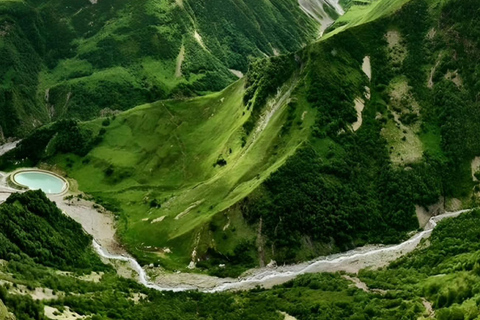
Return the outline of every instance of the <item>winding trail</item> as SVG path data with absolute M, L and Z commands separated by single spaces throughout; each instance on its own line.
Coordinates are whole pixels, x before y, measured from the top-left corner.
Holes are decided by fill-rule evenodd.
M 343 253 L 328 256 L 304 263 L 274 268 L 258 268 L 248 271 L 246 277 L 235 279 L 224 279 L 208 276 L 203 277 L 209 280 L 196 285 L 188 284 L 181 284 L 159 285 L 150 281 L 145 271 L 135 259 L 122 255 L 110 254 L 94 240 L 93 245 L 97 253 L 104 258 L 129 262 L 132 267 L 139 275 L 139 282 L 149 288 L 161 291 L 176 291 L 197 290 L 209 293 L 233 290 L 248 290 L 260 285 L 267 288 L 284 283 L 300 275 L 308 273 L 331 272 L 344 271 L 352 273 L 356 273 L 360 270 L 368 267 L 379 268 L 384 266 L 415 249 L 422 239 L 429 237 L 439 221 L 448 218 L 456 217 L 471 210 L 460 210 L 462 211 L 451 212 L 432 217 L 427 224 L 424 231 L 418 233 L 409 239 L 397 245 L 387 246 L 376 245 L 363 247 Z M 189 277 L 191 274 L 181 274 L 180 277 Z

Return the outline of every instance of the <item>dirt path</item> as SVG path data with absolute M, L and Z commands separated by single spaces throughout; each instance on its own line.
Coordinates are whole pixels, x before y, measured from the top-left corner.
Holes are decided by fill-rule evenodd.
M 180 49 L 179 55 L 177 56 L 176 65 L 175 77 L 179 79 L 182 75 L 182 65 L 184 60 L 185 52 L 185 48 L 183 44 L 182 45 Z
M 436 63 L 432 68 L 430 72 L 430 73 L 427 85 L 428 88 L 432 89 L 434 85 L 433 78 L 434 75 L 437 67 L 438 67 L 441 61 L 441 54 L 440 54 L 438 59 Z

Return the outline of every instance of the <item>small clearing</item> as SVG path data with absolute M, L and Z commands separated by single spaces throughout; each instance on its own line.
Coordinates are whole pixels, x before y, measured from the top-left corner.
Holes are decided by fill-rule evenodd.
M 165 218 L 166 216 L 164 216 L 166 215 L 162 216 L 151 221 L 152 225 L 153 223 L 162 222 Z
M 371 80 L 372 74 L 371 67 L 371 63 L 370 58 L 371 57 L 367 56 L 365 58 L 364 56 L 362 67 L 363 72 L 366 74 L 369 79 L 370 80 Z
M 361 126 L 363 121 L 362 112 L 365 106 L 365 102 L 362 99 L 358 98 L 356 99 L 355 100 L 355 108 L 357 112 L 357 121 L 352 124 L 352 127 L 353 131 L 357 131 Z
M 463 81 L 461 77 L 458 72 L 458 70 L 452 71 L 449 70 L 445 75 L 445 79 L 446 79 L 454 83 L 457 87 L 461 87 L 463 85 Z
M 388 46 L 389 48 L 393 48 L 401 43 L 400 42 L 401 37 L 399 32 L 395 30 L 391 30 L 387 32 L 386 37 L 388 44 Z
M 284 320 L 297 320 L 296 318 L 290 315 L 285 312 L 280 311 L 278 312 L 284 316 Z
M 240 79 L 244 77 L 244 75 L 241 71 L 233 69 L 230 69 L 228 70 Z
M 394 65 L 397 66 L 401 64 L 405 59 L 407 55 L 407 48 L 403 45 L 403 41 L 400 33 L 396 30 L 391 30 L 386 33 L 385 37 L 388 43 L 388 47 L 389 55 Z
M 75 312 L 71 311 L 69 307 L 67 305 L 65 308 L 64 312 L 60 312 L 57 308 L 46 306 L 44 308 L 44 313 L 47 318 L 55 320 L 66 320 L 83 319 L 87 316 L 83 316 Z
M 393 164 L 405 164 L 417 162 L 422 158 L 423 152 L 423 144 L 419 138 L 412 129 L 408 127 L 390 120 L 387 124 L 385 128 L 383 128 L 381 132 L 388 142 L 390 146 L 390 157 Z
M 73 272 L 63 271 L 58 270 L 55 272 L 59 275 L 73 277 L 83 281 L 92 282 L 96 283 L 100 282 L 104 274 L 104 272 L 92 272 L 89 274 L 78 276 L 76 276 Z
M 175 1 L 177 5 L 178 6 L 183 9 L 184 7 L 183 0 L 175 0 Z
M 478 156 L 474 158 L 471 163 L 471 171 L 472 179 L 473 181 L 477 181 L 479 180 L 475 177 L 475 173 L 479 171 L 480 169 L 480 156 L 479 158 Z
M 129 299 L 133 301 L 134 301 L 135 304 L 139 302 L 144 299 L 148 299 L 148 296 L 146 294 L 140 293 L 133 293 L 131 297 Z
M 398 78 L 393 80 L 390 86 L 390 102 L 388 108 L 394 119 L 389 119 L 386 125 L 382 130 L 382 134 L 387 140 L 390 146 L 390 157 L 393 163 L 402 164 L 415 162 L 421 159 L 423 155 L 423 145 L 417 134 L 420 130 L 419 111 L 420 108 L 410 91 L 407 80 L 402 78 Z M 406 121 L 413 118 L 414 120 Z
M 445 213 L 445 201 L 444 197 L 440 197 L 438 201 L 435 203 L 427 207 L 418 206 L 418 205 L 415 206 L 416 210 L 417 217 L 419 221 L 419 227 L 424 228 L 428 222 L 429 219 L 434 216 Z
M 179 54 L 177 57 L 176 62 L 176 66 L 175 77 L 180 78 L 182 75 L 182 65 L 184 60 L 185 52 L 185 48 L 183 44 L 182 43 Z
M 92 272 L 92 273 L 85 275 L 79 276 L 78 279 L 84 281 L 92 282 L 95 283 L 99 283 L 101 280 L 104 274 L 104 272 Z
M 177 215 L 177 216 L 173 219 L 178 220 L 186 215 L 194 208 L 201 204 L 204 200 L 203 199 L 198 201 L 197 201 L 190 206 L 182 212 Z
M 419 222 L 419 226 L 422 228 L 426 225 L 431 217 L 431 215 L 423 206 L 415 205 L 416 212 L 417 218 Z
M 425 308 L 429 318 L 433 318 L 435 316 L 435 312 L 433 308 L 432 303 L 427 300 L 424 298 L 422 298 L 422 303 Z
M 304 121 L 305 117 L 308 112 L 309 111 L 305 111 L 302 113 L 301 120 Z
M 207 49 L 200 34 L 199 34 L 196 29 L 194 32 L 194 37 L 195 39 L 203 49 L 207 50 Z
M 436 29 L 433 27 L 432 27 L 427 34 L 427 39 L 431 39 L 430 40 L 434 38 L 436 34 Z
M 363 290 L 365 292 L 370 292 L 370 291 L 366 283 L 362 282 L 359 278 L 355 277 L 352 277 L 347 275 L 343 275 L 342 277 L 347 280 L 353 282 L 356 288 Z
M 8 284 L 10 287 L 9 292 L 13 294 L 22 295 L 28 295 L 34 300 L 38 300 L 42 301 L 47 300 L 56 300 L 60 298 L 65 296 L 65 292 L 56 291 L 55 295 L 53 289 L 38 287 L 31 290 L 27 288 L 27 286 L 20 284 L 15 284 L 9 281 L 4 280 L 0 280 L 0 285 Z
M 365 98 L 368 100 L 370 100 L 371 96 L 371 91 L 369 87 L 365 86 Z
M 417 214 L 418 221 L 420 225 L 420 228 L 424 228 L 427 224 L 428 221 L 431 217 L 436 216 L 440 214 L 445 213 L 445 198 L 441 197 L 439 198 L 437 202 L 431 205 L 426 208 L 419 206 L 415 206 L 415 210 Z M 427 221 L 424 220 L 427 219 Z
M 461 200 L 457 198 L 451 198 L 447 200 L 445 204 L 445 210 L 460 210 L 463 206 L 463 204 Z
M 227 224 L 223 227 L 223 231 L 225 231 L 229 228 L 230 224 L 231 221 L 229 216 L 227 216 Z

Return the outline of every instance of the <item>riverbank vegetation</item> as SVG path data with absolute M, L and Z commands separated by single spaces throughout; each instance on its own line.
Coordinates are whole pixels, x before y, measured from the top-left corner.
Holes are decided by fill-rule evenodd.
M 423 241 L 418 249 L 381 270 L 363 270 L 357 275 L 347 275 L 343 273 L 302 275 L 291 281 L 268 290 L 258 288 L 250 291 L 219 293 L 186 292 L 180 293 L 160 292 L 146 288 L 132 281 L 121 278 L 107 268 L 99 282 L 82 280 L 67 273 L 60 274 L 53 269 L 31 262 L 20 264 L 10 257 L 0 265 L 0 277 L 6 284 L 0 287 L 0 300 L 20 319 L 44 319 L 43 310 L 45 305 L 56 308 L 60 314 L 67 309 L 89 319 L 223 319 L 227 317 L 234 319 L 284 319 L 285 313 L 298 319 L 421 319 L 432 317 L 439 319 L 473 319 L 480 314 L 477 301 L 480 294 L 476 285 L 479 277 L 478 256 L 480 248 L 477 240 L 480 233 L 480 211 L 472 211 L 457 218 L 445 219 L 435 228 L 430 239 Z M 28 293 L 34 287 L 43 287 L 44 292 L 54 289 L 53 297 L 43 301 L 33 300 Z M 29 196 L 30 201 L 38 199 Z

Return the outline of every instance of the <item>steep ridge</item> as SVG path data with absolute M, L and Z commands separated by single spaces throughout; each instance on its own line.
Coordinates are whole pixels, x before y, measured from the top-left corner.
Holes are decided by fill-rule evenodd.
M 34 136 L 24 141 L 18 152 L 25 158 L 31 150 L 25 146 L 35 145 L 39 152 L 36 158 L 51 157 L 56 149 L 77 153 L 66 156 L 61 155 L 51 158 L 50 162 L 59 165 L 78 181 L 81 190 L 93 195 L 106 206 L 121 215 L 119 233 L 129 249 L 141 262 L 160 261 L 169 268 L 182 269 L 189 265 L 193 255 L 201 268 L 206 268 L 202 263 L 235 259 L 242 267 L 231 272 L 239 272 L 242 268 L 255 266 L 257 259 L 251 256 L 254 249 L 250 241 L 256 233 L 253 226 L 258 215 L 254 203 L 244 198 L 255 190 L 303 144 L 311 139 L 310 131 L 318 131 L 316 121 L 318 113 L 324 111 L 312 105 L 310 84 L 315 73 L 334 76 L 334 79 L 314 79 L 317 84 L 337 83 L 341 74 L 349 74 L 350 78 L 342 80 L 349 84 L 348 99 L 362 95 L 368 80 L 361 69 L 363 56 L 353 55 L 339 42 L 344 39 L 311 46 L 298 53 L 273 58 L 251 65 L 246 77 L 219 93 L 191 100 L 168 100 L 138 107 L 124 113 L 82 124 L 79 130 L 84 138 L 92 137 L 90 142 L 79 143 L 82 147 L 63 146 L 66 134 L 55 135 L 56 128 L 41 136 L 46 145 L 42 148 Z M 347 121 L 354 122 L 357 116 L 351 103 L 343 111 Z M 262 238 L 271 231 L 271 219 L 266 219 L 266 229 L 258 233 Z M 331 45 L 338 46 L 337 55 L 333 60 L 329 57 Z M 271 258 L 276 246 L 272 246 L 272 252 L 267 253 L 266 259 Z M 263 194 L 260 190 L 253 195 L 253 200 Z M 247 259 L 234 258 L 243 254 Z

